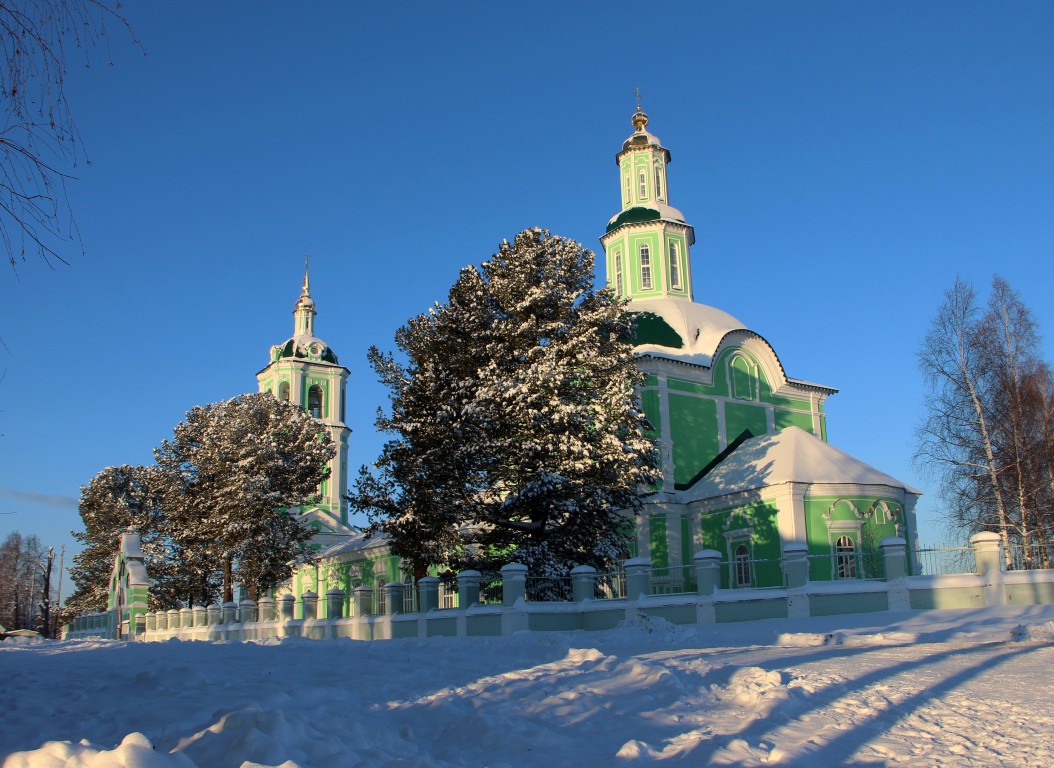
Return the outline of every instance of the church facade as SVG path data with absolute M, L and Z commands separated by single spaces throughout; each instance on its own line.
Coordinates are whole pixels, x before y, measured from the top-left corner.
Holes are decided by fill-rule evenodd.
M 616 156 L 621 206 L 601 235 L 608 284 L 625 299 L 636 320 L 635 352 L 646 379 L 639 393 L 661 456 L 662 481 L 646 498 L 643 512 L 638 516 L 635 555 L 646 556 L 669 581 L 687 578 L 694 553 L 707 548 L 722 553 L 722 588 L 781 586 L 779 562 L 784 544 L 807 544 L 812 581 L 882 575 L 878 542 L 889 536 L 903 536 L 914 550 L 916 490 L 828 444 L 824 403 L 836 389 L 789 376 L 775 350 L 764 338 L 725 311 L 694 301 L 691 264 L 694 229 L 671 203 L 666 171 L 672 155 L 648 129 L 648 117 L 639 108 L 632 118 L 633 130 Z M 306 272 L 292 339 L 271 348 L 271 363 L 258 374 L 260 388 L 302 405 L 323 422 L 339 446 L 320 504 L 300 511 L 316 532 L 320 564 L 299 568 L 289 588 L 296 594 L 339 587 L 347 593 L 359 584 L 374 587 L 405 578 L 382 540 L 368 541 L 349 527 L 343 491 L 347 486 L 347 431 L 343 413 L 348 372 L 325 343 L 314 336 L 314 308 Z
M 647 377 L 640 396 L 662 458 L 662 486 L 648 498 L 638 522 L 638 551 L 673 574 L 703 548 L 721 552 L 724 559 L 723 587 L 774 586 L 779 577 L 777 566 L 784 543 L 806 543 L 811 554 L 810 575 L 815 580 L 864 575 L 879 568 L 878 541 L 899 534 L 911 542 L 915 539 L 915 504 L 920 492 L 827 444 L 825 401 L 836 389 L 789 376 L 775 350 L 764 338 L 725 311 L 694 301 L 690 250 L 695 241 L 693 228 L 671 203 L 666 171 L 672 155 L 648 129 L 648 117 L 638 108 L 632 119 L 634 130 L 617 154 L 622 208 L 610 220 L 602 237 L 608 284 L 629 301 L 628 309 L 636 318 L 638 364 Z

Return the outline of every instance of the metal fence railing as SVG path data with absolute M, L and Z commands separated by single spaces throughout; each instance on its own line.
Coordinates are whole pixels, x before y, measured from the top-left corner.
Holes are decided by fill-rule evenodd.
M 1049 569 L 1054 563 L 1054 545 L 1033 544 L 1028 546 L 1021 544 L 1011 544 L 1008 549 L 1010 563 L 1008 567 L 1012 570 L 1024 570 Z
M 694 568 L 690 565 L 682 565 L 670 567 L 655 567 L 651 569 L 651 594 L 656 595 L 680 594 L 695 592 L 697 588 L 695 580 Z
M 941 548 L 929 547 L 915 550 L 914 555 L 920 569 L 920 575 L 936 575 L 971 574 L 976 572 L 974 551 L 971 547 L 949 548 Z
M 885 578 L 884 560 L 879 552 L 838 552 L 827 554 L 808 555 L 810 581 L 823 581 L 852 579 L 859 580 L 881 580 Z
M 459 605 L 458 592 L 456 583 L 449 583 L 443 580 L 438 587 L 438 609 L 446 609 L 457 608 Z
M 526 600 L 536 602 L 569 601 L 573 600 L 571 576 L 552 577 L 526 576 Z
M 777 558 L 768 559 L 743 559 L 728 561 L 722 563 L 720 587 L 724 589 L 755 588 L 782 588 L 786 586 L 781 560 Z
M 621 570 L 617 571 L 597 574 L 594 593 L 595 599 L 621 599 L 626 597 L 626 589 L 625 572 Z

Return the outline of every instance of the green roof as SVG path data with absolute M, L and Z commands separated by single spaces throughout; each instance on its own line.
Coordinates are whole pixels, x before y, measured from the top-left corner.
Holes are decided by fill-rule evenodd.
M 676 349 L 680 349 L 684 347 L 683 339 L 663 318 L 652 312 L 633 313 L 635 336 L 633 340 L 634 345 L 651 344 Z
M 640 223 L 660 220 L 661 216 L 658 210 L 652 208 L 637 206 L 624 211 L 607 226 L 606 232 L 610 232 L 623 224 L 634 223 Z

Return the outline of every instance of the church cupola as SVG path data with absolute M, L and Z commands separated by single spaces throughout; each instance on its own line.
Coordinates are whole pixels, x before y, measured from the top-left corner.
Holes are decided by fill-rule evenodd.
M 620 172 L 621 210 L 609 222 L 601 241 L 605 250 L 608 281 L 620 296 L 635 298 L 654 298 L 669 297 L 693 299 L 689 249 L 694 243 L 694 231 L 680 211 L 670 205 L 666 170 L 672 156 L 657 137 L 646 129 L 650 118 L 641 110 L 639 102 L 631 121 L 635 131 L 625 141 L 615 159 Z
M 294 310 L 295 322 L 295 336 L 314 337 L 314 318 L 316 314 L 314 303 L 310 295 L 310 289 L 308 265 L 305 261 L 305 271 L 301 294 Z

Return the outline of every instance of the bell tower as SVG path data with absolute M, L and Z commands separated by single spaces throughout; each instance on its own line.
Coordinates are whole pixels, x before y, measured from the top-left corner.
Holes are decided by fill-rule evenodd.
M 317 532 L 312 544 L 321 547 L 343 539 L 349 531 L 347 502 L 345 496 L 348 481 L 347 462 L 349 429 L 345 423 L 346 383 L 350 372 L 338 362 L 337 356 L 325 342 L 315 336 L 315 305 L 311 296 L 308 265 L 306 261 L 301 293 L 294 309 L 294 335 L 284 342 L 271 347 L 269 364 L 257 374 L 259 390 L 302 407 L 325 427 L 338 451 L 330 463 L 330 477 L 323 482 L 318 503 L 300 507 L 305 523 Z M 340 540 L 327 535 L 340 534 Z
M 631 120 L 634 131 L 615 158 L 620 173 L 621 211 L 609 221 L 605 233 L 600 239 L 605 251 L 607 279 L 618 295 L 636 299 L 673 297 L 693 300 L 689 249 L 695 241 L 693 228 L 685 222 L 683 214 L 669 204 L 669 190 L 667 182 L 667 166 L 671 161 L 670 151 L 663 147 L 658 137 L 647 131 L 648 117 L 641 109 L 638 96 L 637 109 Z

